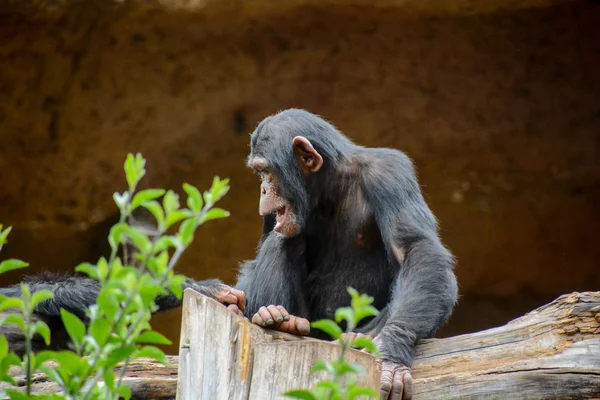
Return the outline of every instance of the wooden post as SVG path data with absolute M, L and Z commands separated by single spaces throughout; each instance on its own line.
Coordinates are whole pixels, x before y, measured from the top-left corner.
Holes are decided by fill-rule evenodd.
M 281 334 L 263 329 L 230 312 L 217 302 L 189 289 L 184 292 L 183 317 L 180 343 L 179 376 L 177 399 L 181 400 L 212 399 L 210 400 L 282 399 L 281 393 L 292 389 L 313 387 L 316 382 L 323 377 L 323 373 L 311 374 L 310 370 L 318 359 L 330 360 L 339 357 L 340 347 L 334 343 Z M 351 349 L 347 354 L 348 360 L 362 364 L 367 372 L 359 381 L 374 388 L 378 388 L 380 373 L 379 365 L 371 355 Z

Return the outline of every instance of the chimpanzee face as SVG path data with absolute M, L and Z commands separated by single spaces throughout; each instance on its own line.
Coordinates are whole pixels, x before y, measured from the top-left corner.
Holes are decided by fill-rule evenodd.
M 279 185 L 280 180 L 274 169 L 268 165 L 267 160 L 261 157 L 251 157 L 248 162 L 248 166 L 253 169 L 261 177 L 259 212 L 262 216 L 272 213 L 276 213 L 276 224 L 273 230 L 285 237 L 293 237 L 299 233 L 300 227 L 297 217 L 290 202 L 282 197 Z
M 251 154 L 248 160 L 248 166 L 261 176 L 261 192 L 259 212 L 263 216 L 272 213 L 276 213 L 276 223 L 274 231 L 287 238 L 295 236 L 300 232 L 302 225 L 302 219 L 306 217 L 308 198 L 305 182 L 306 178 L 320 169 L 323 163 L 323 159 L 306 138 L 297 136 L 286 143 L 285 139 L 278 141 L 262 136 L 259 137 L 254 136 L 251 145 Z M 287 147 L 287 152 L 282 147 Z

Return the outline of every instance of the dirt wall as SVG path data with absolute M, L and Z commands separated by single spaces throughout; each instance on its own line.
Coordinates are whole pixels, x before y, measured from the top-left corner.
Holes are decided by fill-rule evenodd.
M 69 270 L 79 262 L 96 259 L 106 248 L 106 233 L 116 214 L 112 192 L 125 189 L 122 164 L 127 152 L 140 152 L 149 160 L 147 185 L 179 189 L 184 181 L 207 188 L 214 175 L 231 178 L 232 189 L 222 205 L 233 214 L 229 220 L 212 222 L 201 229 L 195 244 L 178 268 L 196 279 L 219 277 L 233 283 L 238 262 L 253 256 L 260 231 L 257 178 L 244 167 L 251 129 L 266 115 L 288 107 L 301 107 L 324 116 L 359 144 L 400 148 L 414 158 L 427 201 L 439 218 L 444 241 L 457 256 L 461 304 L 443 335 L 495 326 L 567 291 L 599 289 L 600 283 L 600 251 L 595 226 L 600 217 L 600 82 L 596 77 L 600 62 L 600 7 L 591 2 L 571 2 L 551 7 L 478 14 L 413 15 L 394 7 L 308 5 L 246 14 L 227 10 L 193 13 L 123 7 L 98 8 L 88 2 L 74 5 L 50 19 L 13 12 L 0 13 L 0 222 L 15 226 L 11 239 L 1 256 L 30 260 L 34 269 Z M 178 312 L 159 317 L 156 326 L 178 338 Z M 3 283 L 18 280 L 17 273 L 1 277 Z

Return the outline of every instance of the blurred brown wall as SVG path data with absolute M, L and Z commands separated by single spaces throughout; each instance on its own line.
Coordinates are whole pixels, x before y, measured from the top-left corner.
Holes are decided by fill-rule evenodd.
M 283 108 L 302 107 L 326 117 L 360 145 L 399 147 L 415 160 L 426 197 L 440 221 L 445 242 L 457 256 L 461 302 L 444 335 L 476 330 L 500 324 L 565 292 L 600 289 L 600 247 L 597 234 L 600 207 L 600 7 L 590 2 L 568 2 L 554 7 L 476 14 L 409 15 L 399 8 L 376 9 L 365 6 L 306 6 L 245 14 L 226 9 L 213 12 L 170 12 L 122 7 L 96 8 L 90 1 L 49 17 L 4 11 L 0 16 L 0 222 L 15 228 L 0 258 L 17 257 L 32 262 L 32 270 L 68 270 L 81 261 L 94 261 L 106 248 L 106 233 L 116 214 L 111 193 L 124 190 L 122 164 L 127 152 L 140 152 L 149 160 L 147 185 L 179 189 L 184 180 L 207 189 L 214 175 L 231 178 L 232 190 L 221 205 L 233 214 L 228 220 L 212 222 L 201 228 L 194 245 L 178 266 L 180 271 L 198 279 L 220 277 L 233 284 L 237 263 L 253 256 L 261 227 L 258 212 L 258 180 L 243 165 L 248 149 L 248 134 L 262 118 Z M 176 311 L 156 318 L 154 325 L 177 341 L 180 316 Z M 19 274 L 1 276 L 2 284 L 18 281 Z

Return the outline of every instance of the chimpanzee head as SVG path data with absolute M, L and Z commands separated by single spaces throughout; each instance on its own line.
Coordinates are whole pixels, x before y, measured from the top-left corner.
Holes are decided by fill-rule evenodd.
M 317 204 L 330 171 L 335 169 L 343 157 L 350 151 L 352 143 L 333 126 L 316 115 L 303 110 L 289 109 L 268 117 L 261 122 L 251 136 L 251 151 L 247 165 L 261 176 L 261 193 L 259 211 L 261 215 L 276 213 L 276 223 L 274 231 L 285 237 L 293 237 L 302 231 L 305 222 L 313 207 Z

